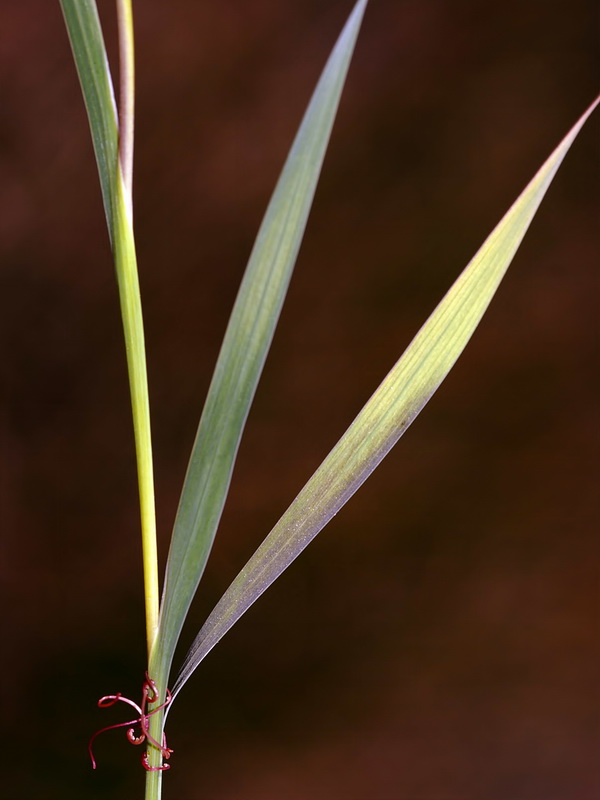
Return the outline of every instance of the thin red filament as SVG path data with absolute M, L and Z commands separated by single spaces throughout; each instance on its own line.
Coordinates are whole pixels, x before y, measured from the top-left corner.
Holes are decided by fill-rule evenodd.
M 134 708 L 138 716 L 131 720 L 105 727 L 95 732 L 89 741 L 88 748 L 93 768 L 96 769 L 96 763 L 93 753 L 92 745 L 97 736 L 106 731 L 116 728 L 130 726 L 126 734 L 129 742 L 134 745 L 139 745 L 147 740 L 148 744 L 160 751 L 163 759 L 168 760 L 173 750 L 167 747 L 166 737 L 164 733 L 161 745 L 149 733 L 149 718 L 170 703 L 172 698 L 170 691 L 167 688 L 164 702 L 147 712 L 147 705 L 160 702 L 159 694 L 155 683 L 146 672 L 142 692 L 142 701 L 140 705 L 118 693 L 101 697 L 98 701 L 98 708 L 108 708 L 119 702 L 124 702 Z M 148 771 L 163 771 L 169 769 L 171 765 L 164 763 L 158 766 L 151 766 L 148 759 L 148 751 L 145 751 L 141 758 L 142 766 Z M 139 734 L 135 731 L 139 725 Z

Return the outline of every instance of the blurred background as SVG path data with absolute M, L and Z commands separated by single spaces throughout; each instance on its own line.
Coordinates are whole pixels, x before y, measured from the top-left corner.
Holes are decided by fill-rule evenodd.
M 168 728 L 173 768 L 165 779 L 165 800 L 592 800 L 599 797 L 598 506 L 598 114 L 573 147 L 486 318 L 454 371 L 390 456 L 343 511 L 208 657 L 173 707 Z M 58 2 L 5 0 L 0 11 L 0 272 L 2 307 L 2 527 L 4 784 L 7 798 L 132 798 L 144 793 L 139 755 L 116 730 L 96 741 L 97 773 L 90 768 L 85 745 L 93 730 L 128 717 L 95 708 L 98 696 L 117 691 L 138 699 L 145 664 L 139 527 L 128 389 L 116 289 L 88 126 Z M 296 272 L 246 431 L 216 545 L 184 635 L 179 663 L 207 613 L 361 407 L 486 235 L 598 90 L 597 4 L 588 0 L 371 0 L 363 27 Z M 162 564 L 196 426 L 231 305 L 268 198 L 320 70 L 351 7 L 351 0 L 241 0 L 148 2 L 135 2 L 138 82 L 134 203 L 148 352 Z M 99 5 L 114 62 L 114 3 L 104 0 Z

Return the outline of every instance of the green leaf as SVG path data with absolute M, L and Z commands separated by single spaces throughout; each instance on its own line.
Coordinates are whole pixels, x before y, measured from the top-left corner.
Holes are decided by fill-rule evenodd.
M 151 438 L 143 323 L 134 238 L 130 209 L 130 196 L 125 187 L 119 160 L 119 136 L 114 96 L 107 55 L 95 0 L 60 0 L 87 110 L 100 179 L 103 199 L 116 270 L 126 349 L 136 450 L 142 533 L 147 637 L 149 651 L 155 637 L 158 620 L 158 569 Z
M 300 553 L 355 492 L 390 450 L 431 397 L 448 373 L 472 335 L 505 273 L 558 167 L 597 101 L 580 119 L 528 185 L 445 296 L 399 360 L 347 431 L 303 489 L 231 585 L 208 618 L 192 645 L 173 690 L 175 696 L 205 656 L 240 617 Z
M 113 88 L 103 36 L 95 0 L 60 0 L 87 111 L 101 185 L 104 205 L 111 241 L 113 237 L 115 195 L 118 172 L 118 155 L 119 147 L 117 114 Z
M 352 53 L 367 0 L 360 0 L 356 5 L 329 58 L 308 107 L 261 225 L 230 319 L 201 418 L 180 501 L 169 554 L 156 655 L 151 664 L 152 675 L 159 681 L 167 673 L 184 620 L 204 569 L 223 508 L 242 432 L 279 316 L 301 241 Z

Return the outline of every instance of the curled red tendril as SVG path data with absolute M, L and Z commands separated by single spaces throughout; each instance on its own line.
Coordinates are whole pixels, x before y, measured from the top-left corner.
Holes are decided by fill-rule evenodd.
M 95 732 L 89 741 L 88 748 L 93 768 L 96 769 L 96 763 L 93 753 L 92 745 L 97 736 L 106 731 L 116 728 L 130 726 L 126 733 L 128 741 L 134 745 L 139 745 L 146 741 L 160 752 L 164 760 L 168 760 L 173 750 L 167 747 L 166 737 L 164 732 L 161 745 L 149 733 L 149 718 L 170 703 L 172 698 L 170 691 L 167 688 L 164 702 L 147 712 L 147 705 L 157 703 L 160 699 L 156 684 L 146 672 L 142 692 L 141 706 L 120 693 L 101 697 L 96 705 L 101 708 L 108 708 L 119 702 L 125 702 L 137 711 L 138 716 L 131 720 L 105 727 Z M 141 758 L 142 765 L 148 771 L 163 771 L 169 769 L 171 765 L 164 763 L 158 766 L 151 766 L 148 759 L 148 751 L 145 751 Z M 136 734 L 135 726 L 139 726 L 139 733 Z

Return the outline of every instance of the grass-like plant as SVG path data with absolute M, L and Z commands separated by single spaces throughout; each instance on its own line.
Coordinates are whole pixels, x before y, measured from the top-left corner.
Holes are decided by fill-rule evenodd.
M 109 65 L 95 0 L 60 0 L 88 112 L 118 282 L 131 393 L 140 500 L 148 661 L 140 705 L 118 694 L 101 698 L 101 707 L 123 702 L 135 708 L 135 717 L 124 724 L 130 742 L 146 746 L 141 760 L 147 771 L 146 799 L 160 798 L 162 772 L 168 768 L 171 752 L 164 737 L 165 719 L 175 699 L 200 662 L 250 606 L 290 564 L 362 484 L 405 431 L 442 382 L 470 339 L 507 269 L 558 167 L 598 99 L 582 116 L 529 183 L 481 247 L 350 426 L 224 594 L 194 640 L 170 692 L 167 688 L 176 645 L 207 561 L 224 506 L 242 432 L 275 329 L 302 238 L 329 137 L 367 0 L 357 1 L 320 77 L 262 222 L 225 335 L 196 436 L 174 526 L 160 600 L 149 409 L 143 327 L 134 238 L 132 191 L 134 108 L 133 22 L 131 0 L 117 0 L 120 64 L 120 91 L 117 111 Z

